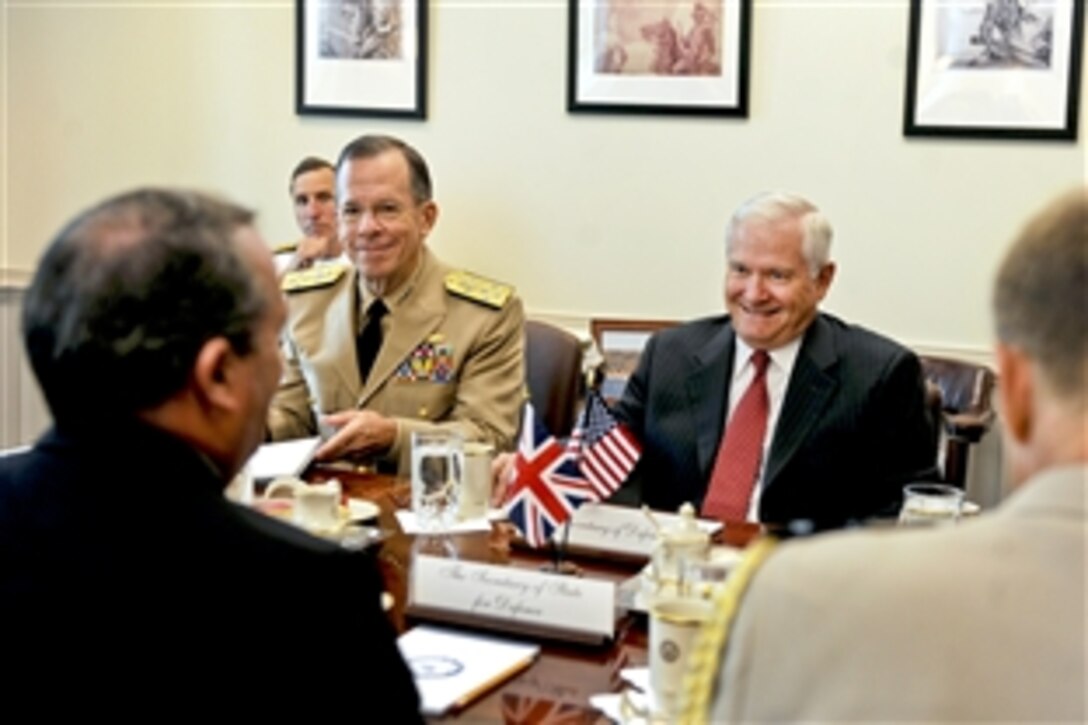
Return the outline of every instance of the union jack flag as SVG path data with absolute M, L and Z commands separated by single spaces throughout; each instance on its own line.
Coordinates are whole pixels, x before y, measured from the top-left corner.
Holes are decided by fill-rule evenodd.
M 529 546 L 538 547 L 546 543 L 557 529 L 573 515 L 574 510 L 583 503 L 597 499 L 594 489 L 588 484 L 568 447 L 561 445 L 535 416 L 531 404 L 527 403 L 525 407 L 519 444 L 514 463 L 514 481 L 507 497 L 506 512 L 509 520 L 520 530 Z
M 568 444 L 568 449 L 576 459 L 583 475 L 596 494 L 598 501 L 607 498 L 621 486 L 637 463 L 641 453 L 641 446 L 631 433 L 615 419 L 598 391 L 592 389 L 588 394 L 584 410 L 580 416 Z

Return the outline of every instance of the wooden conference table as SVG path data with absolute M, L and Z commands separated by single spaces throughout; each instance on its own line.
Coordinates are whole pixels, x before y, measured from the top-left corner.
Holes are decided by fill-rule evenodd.
M 620 669 L 645 665 L 647 641 L 645 615 L 628 614 L 617 623 L 616 637 L 610 644 L 595 646 L 542 641 L 541 655 L 531 667 L 470 704 L 465 710 L 434 721 L 529 723 L 562 718 L 562 722 L 579 723 L 607 722 L 606 718 L 589 704 L 589 695 L 621 690 Z M 493 526 L 491 531 L 443 536 L 443 548 L 434 552 L 428 539 L 402 533 L 393 511 L 410 506 L 409 482 L 387 475 L 313 467 L 304 477 L 312 483 L 338 478 L 348 497 L 368 500 L 380 505 L 380 527 L 394 533 L 383 543 L 378 558 L 387 589 L 396 599 L 390 614 L 397 630 L 402 633 L 416 622 L 404 611 L 413 551 L 423 546 L 430 555 L 452 555 L 465 560 L 536 569 L 549 563 L 549 554 L 510 546 L 510 538 L 503 526 Z M 571 557 L 585 576 L 620 582 L 636 574 L 646 562 Z M 743 547 L 760 532 L 759 526 L 747 523 L 726 525 L 718 542 Z

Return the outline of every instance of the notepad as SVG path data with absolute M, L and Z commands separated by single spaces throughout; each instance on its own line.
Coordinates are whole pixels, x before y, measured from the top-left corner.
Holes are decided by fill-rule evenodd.
M 276 477 L 295 477 L 300 476 L 312 460 L 314 454 L 321 442 L 320 437 L 311 437 L 261 445 L 247 463 L 247 470 L 254 481 L 266 482 Z
M 539 654 L 540 647 L 536 645 L 429 626 L 420 625 L 401 635 L 398 641 L 401 653 L 412 671 L 421 700 L 421 712 L 425 715 L 439 715 L 465 707 L 472 701 L 529 666 Z

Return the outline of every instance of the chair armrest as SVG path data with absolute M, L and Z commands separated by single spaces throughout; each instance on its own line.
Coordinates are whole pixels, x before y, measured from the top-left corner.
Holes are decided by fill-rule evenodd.
M 992 426 L 995 415 L 994 411 L 989 410 L 978 413 L 945 413 L 943 417 L 946 432 L 949 437 L 964 440 L 971 443 L 977 443 Z

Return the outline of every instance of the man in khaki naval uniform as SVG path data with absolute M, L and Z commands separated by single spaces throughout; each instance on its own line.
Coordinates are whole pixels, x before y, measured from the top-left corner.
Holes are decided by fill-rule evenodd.
M 693 706 L 688 721 L 962 722 L 1084 722 L 1088 717 L 1086 683 L 1086 556 L 1088 532 L 1088 326 L 1083 315 L 1088 269 L 1088 189 L 1081 187 L 1055 201 L 1028 224 L 1000 267 L 993 296 L 999 386 L 1009 475 L 1017 490 L 994 511 L 956 525 L 920 530 L 858 531 L 781 544 L 755 573 L 728 637 L 720 676 L 715 676 L 698 648 L 688 682 L 691 703 L 713 703 L 709 710 Z M 731 613 L 722 605 L 718 619 L 707 628 L 704 645 L 721 636 Z M 739 585 L 731 579 L 720 604 L 725 604 Z
M 524 395 L 523 330 L 524 318 L 521 303 L 508 286 L 446 267 L 423 244 L 439 214 L 425 161 L 415 149 L 390 136 L 362 136 L 344 147 L 337 165 L 338 234 L 353 265 L 316 267 L 289 273 L 282 282 L 289 304 L 287 369 L 269 414 L 268 428 L 273 440 L 316 434 L 319 425 L 336 430 L 315 453 L 317 460 L 374 459 L 385 470 L 409 471 L 410 432 L 438 428 L 459 431 L 466 439 L 486 441 L 501 450 L 511 448 Z M 365 380 L 360 368 L 357 337 L 365 339 L 367 325 L 380 325 L 381 342 Z M 375 315 L 379 306 L 389 311 Z

